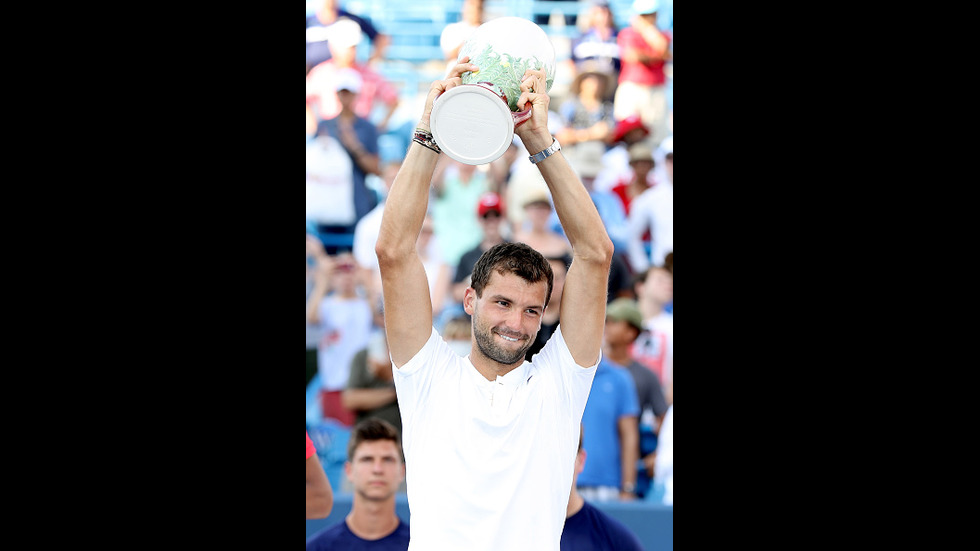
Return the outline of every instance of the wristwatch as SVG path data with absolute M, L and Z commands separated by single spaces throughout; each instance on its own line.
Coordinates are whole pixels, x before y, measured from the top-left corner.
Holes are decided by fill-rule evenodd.
M 549 147 L 529 157 L 529 159 L 532 164 L 536 164 L 542 161 L 561 149 L 561 145 L 556 138 L 553 138 L 553 144 Z
M 623 492 L 632 494 L 635 493 L 635 484 L 633 483 L 624 483 L 622 489 Z

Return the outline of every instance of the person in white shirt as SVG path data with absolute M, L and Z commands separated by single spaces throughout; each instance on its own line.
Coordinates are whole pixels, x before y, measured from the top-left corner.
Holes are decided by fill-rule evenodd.
M 672 136 L 665 140 L 658 150 L 664 157 L 664 180 L 643 192 L 632 201 L 628 218 L 629 232 L 629 261 L 634 273 L 642 273 L 652 266 L 663 266 L 667 254 L 673 251 L 673 186 L 672 163 Z M 651 232 L 649 245 L 644 243 L 643 236 L 647 231 Z
M 663 504 L 673 506 L 673 449 L 672 404 L 666 414 L 658 438 L 657 453 L 655 463 L 655 469 L 654 484 L 658 491 L 651 493 L 651 499 L 659 497 Z
M 428 127 L 433 100 L 448 89 L 461 84 L 460 74 L 480 69 L 465 58 L 449 74 L 449 78 L 432 83 L 415 137 L 389 193 L 376 247 L 385 299 L 385 322 L 403 428 L 411 534 L 409 551 L 468 550 L 559 551 L 582 416 L 601 353 L 608 277 L 614 247 L 588 194 L 548 129 L 548 98 L 544 70 L 527 70 L 517 103 L 519 110 L 530 104 L 533 117 L 515 130 L 547 184 L 574 253 L 565 281 L 559 327 L 532 362 L 525 362 L 525 352 L 535 339 L 554 284 L 550 264 L 540 253 L 523 243 L 502 243 L 487 250 L 474 267 L 471 284 L 464 294 L 463 308 L 472 318 L 472 345 L 467 356 L 460 357 L 433 327 L 432 309 L 425 272 L 415 245 L 428 207 L 430 181 L 441 152 Z

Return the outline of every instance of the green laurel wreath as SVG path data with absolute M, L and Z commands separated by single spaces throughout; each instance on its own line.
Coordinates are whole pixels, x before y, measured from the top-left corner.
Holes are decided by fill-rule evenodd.
M 505 96 L 509 107 L 512 112 L 518 112 L 516 103 L 521 94 L 520 85 L 520 79 L 529 68 L 537 70 L 544 66 L 543 62 L 536 57 L 524 58 L 513 58 L 507 53 L 496 53 L 488 43 L 479 54 L 470 55 L 470 63 L 476 64 L 480 69 L 475 72 L 466 72 L 461 77 L 462 84 L 475 84 L 479 82 L 490 82 L 497 92 Z M 554 81 L 554 75 L 547 75 L 546 82 L 546 87 L 549 91 Z

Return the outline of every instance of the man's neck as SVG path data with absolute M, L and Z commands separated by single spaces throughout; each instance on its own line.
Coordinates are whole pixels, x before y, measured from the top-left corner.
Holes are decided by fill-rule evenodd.
M 603 347 L 603 353 L 604 357 L 613 362 L 624 367 L 629 365 L 632 360 L 629 350 L 629 345 L 619 344 L 608 344 Z
M 395 531 L 399 524 L 399 519 L 395 513 L 395 500 L 394 496 L 382 501 L 373 501 L 361 500 L 355 495 L 353 508 L 345 520 L 348 527 L 356 536 L 368 540 L 376 540 L 384 537 Z
M 498 376 L 502 377 L 515 369 L 524 363 L 523 357 L 518 363 L 508 365 L 499 363 L 484 356 L 473 357 L 479 353 L 477 348 L 470 354 L 470 362 L 481 375 L 489 381 L 495 381 Z
M 641 305 L 641 310 L 643 315 L 644 321 L 648 321 L 660 315 L 664 310 L 664 305 L 651 300 L 644 300 Z
M 573 486 L 566 510 L 566 519 L 569 518 L 581 510 L 584 505 L 584 500 Z

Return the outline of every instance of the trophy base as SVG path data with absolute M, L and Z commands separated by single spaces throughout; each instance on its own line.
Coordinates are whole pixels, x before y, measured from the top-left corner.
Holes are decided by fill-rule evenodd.
M 515 122 L 512 113 L 503 98 L 482 86 L 471 84 L 463 84 L 450 89 L 434 101 L 430 119 L 430 126 L 435 141 L 441 150 L 454 160 L 471 165 L 479 165 L 489 163 L 499 158 L 507 151 L 513 140 Z

